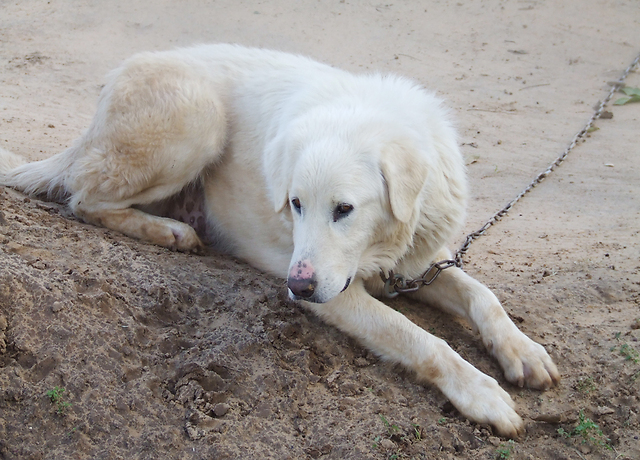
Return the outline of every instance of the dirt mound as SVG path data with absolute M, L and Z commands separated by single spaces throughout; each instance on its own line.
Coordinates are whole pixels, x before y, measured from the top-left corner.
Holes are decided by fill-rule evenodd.
M 639 422 L 637 409 L 640 367 L 637 363 L 637 321 L 619 334 L 596 340 L 603 325 L 577 328 L 555 318 L 564 314 L 548 309 L 539 312 L 545 322 L 533 321 L 535 331 L 527 330 L 528 320 L 521 311 L 513 316 L 520 326 L 547 346 L 557 358 L 566 378 L 559 389 L 545 393 L 510 388 L 469 329 L 445 316 L 401 299 L 392 305 L 425 328 L 445 338 L 464 357 L 501 381 L 515 398 L 524 416 L 529 418 L 526 437 L 514 444 L 494 437 L 488 428 L 468 423 L 436 390 L 417 385 L 410 376 L 383 364 L 351 340 L 311 316 L 286 298 L 284 284 L 235 261 L 213 253 L 197 256 L 171 252 L 75 221 L 62 206 L 30 199 L 10 190 L 2 190 L 0 229 L 0 455 L 6 459 L 57 458 L 490 458 L 503 452 L 518 452 L 518 458 L 573 458 L 575 449 L 606 458 L 609 447 L 637 459 Z M 570 310 L 572 302 L 590 301 L 622 313 L 623 301 L 601 280 L 583 292 L 565 293 L 562 301 Z M 536 299 L 535 292 L 516 294 L 511 288 L 501 296 L 508 306 L 521 296 Z M 584 440 L 576 427 L 586 421 L 596 421 L 603 434 L 587 430 Z M 539 285 L 551 275 L 545 272 L 536 280 Z

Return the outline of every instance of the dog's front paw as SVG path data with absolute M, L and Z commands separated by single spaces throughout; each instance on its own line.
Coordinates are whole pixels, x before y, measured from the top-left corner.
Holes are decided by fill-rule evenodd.
M 524 432 L 524 422 L 514 409 L 515 405 L 508 393 L 500 387 L 496 380 L 486 375 L 469 365 L 469 369 L 465 369 L 465 380 L 456 382 L 449 388 L 443 388 L 443 392 L 448 396 L 452 404 L 459 410 L 461 414 L 476 422 L 491 425 L 501 437 L 515 438 Z
M 542 345 L 535 342 L 517 329 L 511 334 L 506 335 L 497 343 L 491 341 L 486 345 L 502 366 L 507 380 L 520 387 L 526 386 L 530 388 L 546 390 L 559 382 L 561 378 L 556 366 Z

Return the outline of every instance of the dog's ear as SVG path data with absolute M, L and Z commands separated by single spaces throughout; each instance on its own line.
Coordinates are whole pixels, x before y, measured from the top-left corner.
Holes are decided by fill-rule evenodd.
M 287 136 L 286 133 L 280 133 L 266 145 L 263 157 L 263 168 L 267 187 L 275 212 L 280 213 L 287 206 L 289 198 L 289 189 L 293 176 L 294 160 L 286 141 Z
M 400 222 L 407 223 L 411 219 L 420 193 L 425 183 L 429 169 L 426 159 L 413 148 L 396 143 L 389 145 L 382 151 L 380 167 L 387 186 L 391 209 L 393 214 Z

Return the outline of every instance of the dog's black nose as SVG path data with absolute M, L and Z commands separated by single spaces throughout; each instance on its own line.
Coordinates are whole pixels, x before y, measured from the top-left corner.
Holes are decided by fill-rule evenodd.
M 311 298 L 314 294 L 317 283 L 315 277 L 309 278 L 289 278 L 287 284 L 290 291 L 296 296 L 302 298 L 307 299 Z

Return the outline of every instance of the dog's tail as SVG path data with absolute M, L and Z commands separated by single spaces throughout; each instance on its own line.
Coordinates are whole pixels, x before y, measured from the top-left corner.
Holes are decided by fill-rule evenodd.
M 44 196 L 49 199 L 59 201 L 65 199 L 68 193 L 65 187 L 65 179 L 73 161 L 73 146 L 72 148 L 44 160 L 29 163 L 21 156 L 0 148 L 0 186 L 8 186 L 19 190 L 29 195 Z

